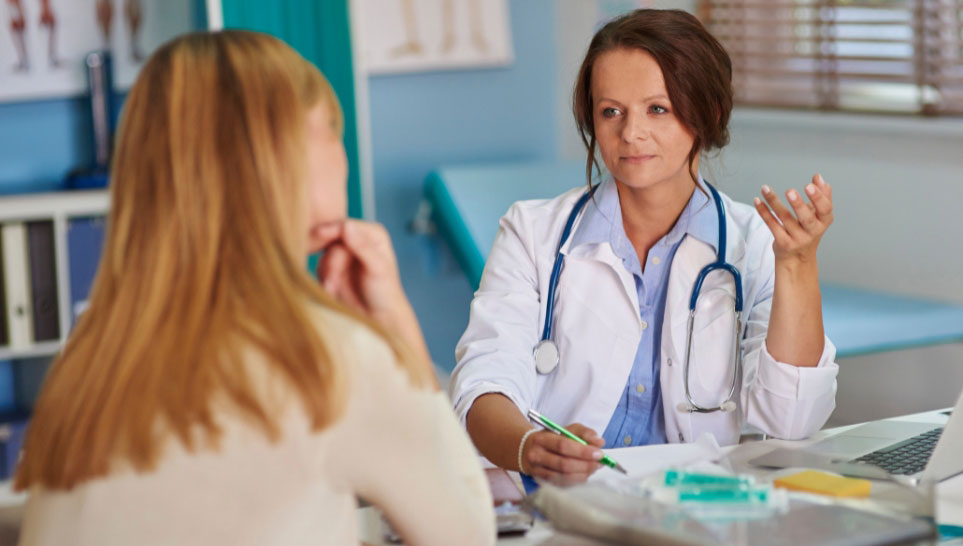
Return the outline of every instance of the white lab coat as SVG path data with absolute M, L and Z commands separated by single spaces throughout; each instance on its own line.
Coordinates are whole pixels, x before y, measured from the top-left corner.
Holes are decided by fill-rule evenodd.
M 487 393 L 501 393 L 513 401 L 524 415 L 532 407 L 561 424 L 582 423 L 602 435 L 626 385 L 643 330 L 634 279 L 607 243 L 570 246 L 571 237 L 561 250 L 566 257 L 557 290 L 552 337 L 560 350 L 560 363 L 553 372 L 543 376 L 534 369 L 533 348 L 540 339 L 546 310 L 545 299 L 563 225 L 584 188 L 576 188 L 554 199 L 516 202 L 503 218 L 471 307 L 470 322 L 456 349 L 457 364 L 450 382 L 450 393 L 457 415 L 463 420 L 476 398 Z M 689 297 L 698 271 L 717 258 L 713 247 L 688 235 L 682 240 L 671 265 L 661 344 L 661 384 L 667 440 L 671 442 L 692 441 L 705 431 L 713 434 L 720 445 L 736 444 L 747 424 L 777 438 L 801 439 L 820 429 L 835 407 L 836 377 L 835 348 L 827 337 L 818 366 L 804 369 L 774 360 L 765 347 L 774 283 L 774 258 L 771 233 L 753 208 L 721 195 L 727 214 L 727 260 L 742 272 L 744 304 L 741 344 L 744 371 L 737 383 L 737 411 L 702 414 L 681 411 L 678 406 L 686 402 L 683 375 Z M 733 283 L 729 275 L 715 271 L 706 278 L 697 308 L 689 385 L 696 404 L 715 407 L 725 399 L 733 373 L 731 354 L 735 324 Z

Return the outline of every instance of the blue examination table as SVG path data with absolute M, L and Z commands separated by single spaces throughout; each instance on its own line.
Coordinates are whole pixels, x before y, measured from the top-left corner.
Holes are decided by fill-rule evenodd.
M 425 198 L 431 207 L 432 219 L 466 273 L 474 289 L 479 284 L 487 254 L 497 233 L 499 219 L 515 201 L 556 196 L 584 180 L 584 162 L 572 163 L 525 163 L 446 167 L 438 169 L 429 175 L 425 184 Z M 824 283 L 822 289 L 825 331 L 836 345 L 839 357 L 845 357 L 963 340 L 963 305 L 948 303 Z

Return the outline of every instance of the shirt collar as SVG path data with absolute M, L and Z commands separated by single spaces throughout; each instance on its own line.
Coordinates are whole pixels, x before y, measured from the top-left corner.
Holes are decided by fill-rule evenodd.
M 603 181 L 591 199 L 586 203 L 581 220 L 572 235 L 569 245 L 570 250 L 582 245 L 608 243 L 616 250 L 627 241 L 621 218 L 621 209 L 616 184 L 610 179 Z M 706 183 L 700 174 L 698 178 L 698 186 L 675 224 L 658 244 L 673 245 L 679 243 L 685 235 L 689 235 L 711 246 L 718 252 L 718 218 Z

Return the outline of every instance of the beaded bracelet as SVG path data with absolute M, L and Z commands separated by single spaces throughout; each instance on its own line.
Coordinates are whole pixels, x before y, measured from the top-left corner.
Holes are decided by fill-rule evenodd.
M 518 457 L 518 466 L 519 472 L 523 474 L 525 473 L 523 469 L 522 464 L 523 458 L 522 458 L 524 446 L 526 441 L 531 434 L 541 429 L 537 428 L 533 428 L 524 434 L 521 440 L 519 445 L 517 459 Z

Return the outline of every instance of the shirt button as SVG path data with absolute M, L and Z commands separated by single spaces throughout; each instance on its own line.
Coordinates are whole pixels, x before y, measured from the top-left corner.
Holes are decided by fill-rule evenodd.
M 667 364 L 670 368 L 672 365 L 672 360 L 671 358 L 667 358 Z
M 680 431 L 678 434 L 678 439 L 680 443 L 684 443 L 684 437 L 682 433 Z
M 640 384 L 636 386 L 636 389 L 637 393 L 641 394 L 645 392 L 645 386 L 642 384 Z
M 631 436 L 627 435 L 628 436 L 625 436 L 623 440 L 623 444 L 627 446 L 631 444 L 632 441 Z
M 642 330 L 648 329 L 647 328 L 648 324 L 646 323 L 648 322 L 644 321 L 645 320 L 641 321 L 641 326 Z
M 661 259 L 657 256 L 656 256 L 652 258 L 652 263 L 655 265 L 659 265 L 661 261 Z

